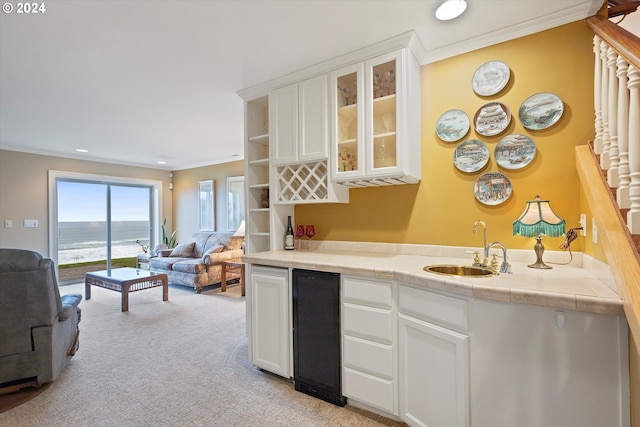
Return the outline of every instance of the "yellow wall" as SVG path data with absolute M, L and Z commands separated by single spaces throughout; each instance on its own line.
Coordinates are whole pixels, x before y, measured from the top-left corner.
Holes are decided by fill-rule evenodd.
M 574 147 L 594 138 L 592 31 L 581 21 L 423 66 L 421 90 L 422 102 L 422 180 L 420 184 L 412 185 L 350 190 L 350 203 L 345 205 L 327 205 L 297 206 L 295 212 L 296 222 L 302 224 L 314 223 L 319 240 L 370 241 L 464 246 L 478 246 L 482 240 L 471 232 L 474 221 L 482 218 L 488 225 L 488 239 L 501 241 L 509 248 L 532 248 L 535 240 L 512 235 L 512 223 L 522 212 L 526 202 L 538 194 L 544 199 L 549 199 L 555 212 L 566 220 L 568 228 L 577 227 L 580 211 L 580 189 L 575 164 Z M 460 173 L 453 165 L 453 153 L 457 143 L 444 143 L 435 135 L 435 124 L 441 114 L 450 109 L 462 109 L 472 120 L 476 111 L 484 104 L 491 101 L 503 102 L 512 111 L 510 127 L 498 137 L 483 137 L 471 130 L 463 140 L 474 138 L 482 140 L 488 145 L 491 155 L 489 163 L 482 171 L 471 174 Z M 565 111 L 559 122 L 551 128 L 540 131 L 525 130 L 517 118 L 518 107 L 526 98 L 538 92 L 553 92 L 564 101 Z M 501 170 L 494 161 L 493 150 L 500 138 L 511 133 L 522 133 L 531 137 L 537 145 L 537 155 L 533 162 L 522 170 L 514 171 Z M 501 60 L 510 67 L 511 78 L 507 87 L 493 97 L 479 97 L 472 91 L 471 78 L 477 67 L 490 60 Z M 513 195 L 504 203 L 497 206 L 482 205 L 473 197 L 473 185 L 478 175 L 488 171 L 503 171 L 512 181 Z M 547 250 L 556 250 L 564 238 L 545 238 Z M 582 251 L 584 238 L 579 237 L 572 246 L 573 251 Z
M 174 198 L 173 211 L 175 222 L 177 238 L 179 242 L 184 242 L 194 233 L 199 231 L 198 186 L 198 181 L 214 179 L 215 183 L 215 231 L 227 231 L 227 177 L 244 176 L 244 161 L 236 161 L 174 172 L 174 188 L 173 192 Z

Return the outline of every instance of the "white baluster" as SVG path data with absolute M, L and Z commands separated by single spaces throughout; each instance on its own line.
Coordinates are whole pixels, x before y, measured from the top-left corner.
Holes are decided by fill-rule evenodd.
M 629 172 L 628 138 L 629 120 L 629 90 L 627 86 L 628 76 L 627 72 L 629 64 L 622 56 L 618 56 L 617 61 L 618 91 L 618 109 L 617 113 L 618 119 L 618 139 L 619 161 L 618 171 L 619 173 L 619 179 L 616 197 L 619 208 L 625 209 L 630 207 L 629 190 L 630 177 Z
M 628 71 L 628 84 L 630 98 L 629 107 L 629 129 L 628 138 L 630 178 L 629 196 L 631 205 L 630 210 L 627 214 L 627 226 L 632 234 L 640 234 L 640 70 L 630 65 Z
M 602 133 L 603 133 L 601 100 L 602 92 L 601 86 L 602 84 L 602 62 L 600 59 L 600 49 L 602 41 L 598 36 L 594 36 L 593 49 L 595 57 L 594 64 L 594 99 L 595 121 L 595 128 L 594 151 L 597 155 L 602 153 Z
M 609 134 L 608 107 L 609 97 L 608 99 L 609 76 L 607 61 L 608 46 L 604 41 L 601 44 L 600 58 L 602 70 L 601 99 L 602 104 L 601 107 L 603 127 L 602 140 L 602 150 L 600 154 L 600 168 L 606 170 L 609 166 L 609 145 L 610 147 Z
M 618 104 L 618 78 L 616 75 L 616 62 L 618 55 L 614 49 L 610 47 L 607 54 L 607 65 L 609 70 L 608 105 L 609 139 L 609 161 L 607 175 L 607 180 L 610 187 L 615 188 L 619 185 L 619 170 L 618 172 L 619 162 L 618 135 L 618 118 L 617 114 Z

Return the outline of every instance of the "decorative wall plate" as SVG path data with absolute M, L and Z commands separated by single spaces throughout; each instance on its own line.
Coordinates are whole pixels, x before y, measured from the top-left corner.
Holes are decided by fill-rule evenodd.
M 486 205 L 498 205 L 506 201 L 510 197 L 512 190 L 511 182 L 505 175 L 499 172 L 488 172 L 479 176 L 476 180 L 474 186 L 474 195 L 477 201 Z
M 488 148 L 482 141 L 475 139 L 470 139 L 457 145 L 453 157 L 455 167 L 463 172 L 475 172 L 483 168 L 487 164 L 490 154 Z
M 475 93 L 481 96 L 490 96 L 499 93 L 507 84 L 510 78 L 510 69 L 506 64 L 500 61 L 494 60 L 481 65 L 475 72 L 472 78 L 472 86 Z
M 493 136 L 499 134 L 507 128 L 511 120 L 511 114 L 509 109 L 503 104 L 499 102 L 491 102 L 482 106 L 476 113 L 474 117 L 474 126 L 476 131 L 483 136 Z
M 522 103 L 519 109 L 518 115 L 521 122 L 524 127 L 531 130 L 539 130 L 548 128 L 557 122 L 563 114 L 564 108 L 562 100 L 554 94 L 546 92 L 542 92 L 531 96 Z
M 456 109 L 447 111 L 441 115 L 436 124 L 436 133 L 440 139 L 446 142 L 454 142 L 459 140 L 465 136 L 469 130 L 470 126 L 470 121 L 467 115 L 464 111 Z
M 536 146 L 533 140 L 526 135 L 516 134 L 511 134 L 502 138 L 494 148 L 494 157 L 498 165 L 503 168 L 512 170 L 521 169 L 530 163 L 534 158 L 536 154 Z

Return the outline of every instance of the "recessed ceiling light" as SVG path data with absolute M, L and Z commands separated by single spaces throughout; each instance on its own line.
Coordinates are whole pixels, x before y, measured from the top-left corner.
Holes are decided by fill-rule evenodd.
M 78 152 L 83 153 L 88 153 L 88 150 L 86 149 L 81 149 L 79 148 L 74 151 Z
M 157 161 L 158 164 L 166 164 L 166 161 Z
M 465 0 L 447 0 L 439 6 L 435 13 L 436 18 L 440 20 L 450 20 L 455 18 L 459 16 L 466 10 L 467 4 Z

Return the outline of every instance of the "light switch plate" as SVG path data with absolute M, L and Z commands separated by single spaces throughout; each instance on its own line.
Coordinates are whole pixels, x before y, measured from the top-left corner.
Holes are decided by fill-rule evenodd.
M 13 227 L 12 220 L 8 219 L 5 219 L 4 222 L 4 228 L 11 228 Z
M 37 228 L 38 226 L 38 220 L 36 219 L 25 219 L 23 222 L 23 227 L 26 228 Z

